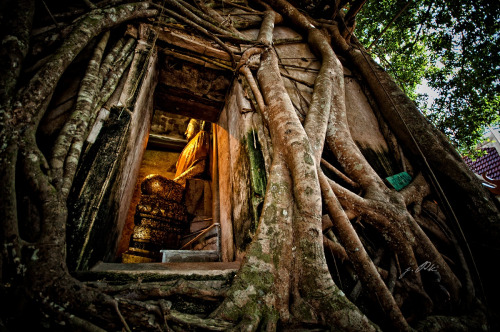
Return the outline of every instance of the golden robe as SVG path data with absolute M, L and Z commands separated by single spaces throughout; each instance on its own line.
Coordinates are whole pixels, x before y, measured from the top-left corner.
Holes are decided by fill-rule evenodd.
M 191 139 L 182 151 L 176 164 L 176 170 L 175 179 L 191 168 L 198 162 L 207 159 L 209 153 L 210 141 L 210 136 L 208 132 L 204 131 L 200 131 Z M 189 174 L 185 178 L 191 178 L 198 176 L 204 171 L 202 170 L 199 172 L 194 172 Z M 182 182 L 186 182 L 184 178 L 183 180 Z

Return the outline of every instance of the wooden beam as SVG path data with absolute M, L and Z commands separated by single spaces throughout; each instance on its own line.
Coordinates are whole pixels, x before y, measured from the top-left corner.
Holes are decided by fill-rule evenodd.
M 163 110 L 172 113 L 184 115 L 193 118 L 195 118 L 212 122 L 217 122 L 220 113 L 224 105 L 224 102 L 214 100 L 197 95 L 187 89 L 183 89 L 169 86 L 162 84 L 158 84 L 155 93 L 155 108 Z
M 211 46 L 212 43 L 202 39 L 177 31 L 165 28 L 159 32 L 158 38 L 159 40 L 178 47 L 182 49 L 186 49 L 204 56 L 213 57 L 222 60 L 231 61 L 229 54 L 225 51 Z M 239 49 L 233 47 L 232 52 L 239 52 Z M 235 55 L 235 61 L 239 61 L 240 57 Z

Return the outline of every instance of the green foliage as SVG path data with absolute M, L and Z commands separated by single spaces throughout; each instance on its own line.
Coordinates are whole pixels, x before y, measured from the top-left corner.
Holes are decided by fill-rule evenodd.
M 372 54 L 395 78 L 405 92 L 417 102 L 430 121 L 446 134 L 462 153 L 470 152 L 480 140 L 485 126 L 499 122 L 500 25 L 500 2 L 485 0 L 456 0 L 444 1 L 425 0 L 423 1 L 412 1 L 405 11 L 381 37 L 371 49 Z M 406 5 L 407 1 L 395 0 L 384 0 L 380 1 L 368 1 L 357 19 L 356 33 L 361 42 L 368 47 L 397 13 Z M 424 79 L 430 87 L 438 93 L 438 97 L 428 104 L 425 95 L 417 95 L 416 88 Z

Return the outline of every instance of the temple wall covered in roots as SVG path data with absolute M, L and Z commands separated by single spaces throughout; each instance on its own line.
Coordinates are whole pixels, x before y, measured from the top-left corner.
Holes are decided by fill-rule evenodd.
M 198 56 L 211 54 L 213 59 L 224 60 L 224 56 L 204 39 L 188 37 L 183 31 L 166 27 L 159 35 L 154 51 L 145 41 L 139 44 L 133 65 L 105 106 L 112 113 L 107 120 L 101 121 L 102 128 L 94 144 L 88 143 L 71 195 L 69 234 L 69 264 L 72 269 L 86 270 L 99 261 L 121 261 L 121 255 L 127 250 L 134 227 L 134 214 L 141 195 L 140 185 L 145 176 L 154 173 L 173 178 L 176 158 L 186 140 L 181 137 L 190 117 L 212 122 L 212 153 L 210 159 L 210 183 L 214 205 L 213 215 L 220 223 L 221 259 L 225 261 L 240 260 L 256 231 L 264 197 L 271 159 L 271 145 L 269 133 L 263 123 L 262 117 L 247 81 L 241 78 L 232 82 L 228 69 L 202 61 Z M 386 177 L 401 169 L 401 156 L 387 142 L 387 128 L 384 136 L 380 127 L 387 127 L 383 121 L 379 126 L 380 115 L 372 110 L 374 103 L 359 84 L 357 74 L 344 67 L 348 119 L 353 138 L 380 175 Z M 274 32 L 274 39 L 286 41 L 275 46 L 284 83 L 298 116 L 303 119 L 311 102 L 312 90 L 319 67 L 319 61 L 298 33 L 289 28 L 277 27 Z M 174 47 L 185 47 L 190 56 L 169 51 Z M 142 25 L 137 29 L 131 28 L 132 32 L 145 34 L 149 27 Z M 259 30 L 245 30 L 245 36 L 254 38 Z M 62 95 L 74 93 L 73 84 L 68 84 Z M 50 112 L 48 119 L 60 113 L 59 107 Z M 47 127 L 45 135 L 54 130 Z
M 15 34 L 4 39 L 13 53 L 0 52 L 0 58 L 12 66 L 0 79 L 9 85 L 0 91 L 1 208 L 0 298 L 8 298 L 1 308 L 0 325 L 8 330 L 74 330 L 176 330 L 268 330 L 411 331 L 415 329 L 486 330 L 487 296 L 498 306 L 498 287 L 489 259 L 498 251 L 498 207 L 443 134 L 429 124 L 413 102 L 353 34 L 356 16 L 366 0 L 289 2 L 285 0 L 233 1 L 164 0 L 160 1 L 83 1 L 67 4 L 60 0 L 8 0 L 18 7 L 19 25 L 2 16 L 0 21 Z M 303 11 L 310 4 L 322 7 L 325 13 Z

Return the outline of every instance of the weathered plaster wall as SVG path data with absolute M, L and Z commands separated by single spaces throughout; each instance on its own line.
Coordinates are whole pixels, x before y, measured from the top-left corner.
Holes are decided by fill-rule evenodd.
M 389 148 L 385 138 L 382 134 L 377 118 L 374 113 L 369 102 L 357 80 L 349 75 L 345 77 L 346 113 L 351 135 L 365 157 L 380 176 L 384 178 L 397 173 L 393 157 L 391 156 Z
M 240 82 L 235 81 L 229 97 L 218 124 L 219 188 L 221 201 L 220 206 L 223 249 L 234 244 L 234 255 L 237 260 L 241 259 L 256 230 L 266 184 L 266 175 L 264 161 L 261 150 L 261 145 L 256 129 L 260 121 L 258 113 L 254 110 L 249 100 L 245 97 L 245 93 Z M 228 254 L 226 259 L 231 260 Z
M 245 142 L 246 134 L 251 131 L 253 112 L 249 102 L 243 96 L 241 84 L 235 83 L 231 100 L 228 106 L 228 126 L 230 141 L 229 147 L 231 156 L 231 163 L 230 161 L 232 189 L 233 195 L 231 195 L 233 214 L 233 230 L 236 253 L 236 257 L 240 257 L 246 246 L 250 242 L 256 227 L 256 222 L 252 219 L 251 202 L 251 196 L 250 167 L 248 153 Z
M 167 112 L 157 109 L 155 109 L 151 126 L 151 133 L 155 134 L 160 135 L 168 136 L 168 138 L 172 138 L 185 140 L 185 132 L 188 124 L 190 120 L 190 118 L 180 115 Z M 168 106 L 163 106 L 163 108 L 168 108 Z
M 232 209 L 231 200 L 232 190 L 230 172 L 231 172 L 230 163 L 231 158 L 230 149 L 230 139 L 228 129 L 228 110 L 227 106 L 221 112 L 218 123 L 215 127 L 214 125 L 217 144 L 218 187 L 219 194 L 216 200 L 220 202 L 218 215 L 221 227 L 221 258 L 223 262 L 234 261 L 234 246 L 233 237 L 232 214 Z

